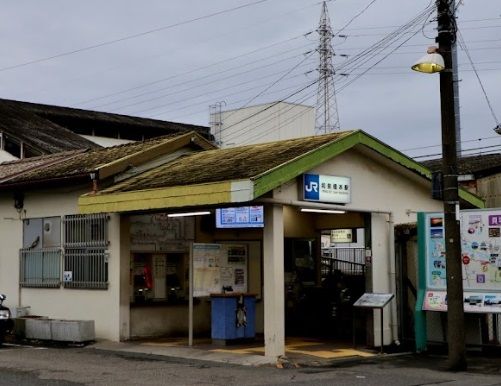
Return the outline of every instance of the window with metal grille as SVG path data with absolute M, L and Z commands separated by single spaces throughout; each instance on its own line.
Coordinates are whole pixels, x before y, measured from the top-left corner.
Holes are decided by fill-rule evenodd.
M 92 214 L 90 215 L 68 215 L 63 217 L 64 231 L 64 242 L 63 283 L 64 287 L 69 288 L 106 289 L 108 286 L 108 255 L 107 248 L 109 244 L 108 235 L 108 225 L 109 216 L 105 214 Z
M 52 248 L 32 249 L 24 248 L 20 250 L 20 285 L 23 287 L 35 287 L 56 288 L 60 286 L 61 282 L 61 260 L 62 252 L 61 248 Z
M 60 286 L 61 280 L 61 259 L 62 255 L 61 242 L 61 217 L 48 217 L 46 218 L 35 218 L 23 220 L 23 247 L 20 251 L 20 285 L 24 287 L 33 287 L 56 288 Z

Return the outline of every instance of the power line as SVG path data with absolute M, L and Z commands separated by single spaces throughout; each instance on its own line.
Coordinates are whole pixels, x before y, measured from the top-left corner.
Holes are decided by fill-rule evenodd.
M 242 90 L 241 89 L 235 92 L 221 96 L 216 96 L 206 100 L 188 105 L 182 108 L 176 108 L 175 111 L 185 110 L 184 109 L 203 104 L 204 106 L 204 110 L 205 112 L 208 104 L 214 102 L 215 99 L 224 99 L 229 100 L 229 97 L 235 95 L 240 95 L 247 91 L 251 91 L 263 87 L 263 84 L 259 84 L 259 85 Z M 246 81 L 217 90 L 214 90 L 213 92 L 201 94 L 194 98 L 210 95 L 226 90 L 233 89 L 237 87 L 242 85 L 251 83 L 252 84 L 257 83 L 252 79 Z M 167 110 L 163 110 L 160 112 L 150 115 L 153 117 L 157 117 L 165 114 L 174 110 L 171 109 Z M 175 102 L 163 104 L 157 108 L 159 108 L 174 105 L 179 103 L 183 103 L 185 101 L 175 101 Z M 238 103 L 245 102 L 246 98 L 232 103 L 227 103 L 227 106 Z M 304 85 L 304 81 L 301 84 L 286 88 L 283 90 L 288 90 L 292 88 L 296 88 L 298 86 Z M 279 73 L 274 73 L 260 79 L 271 78 Z M 298 74 L 287 78 L 290 79 L 296 78 L 300 76 L 304 76 L 304 74 Z M 171 120 L 173 118 L 168 118 Z
M 257 48 L 241 54 L 212 63 L 208 65 L 202 66 L 182 73 L 159 79 L 136 86 L 97 97 L 78 102 L 78 104 L 86 104 L 91 102 L 100 100 L 108 98 L 112 96 L 119 95 L 132 91 L 144 88 L 160 83 L 186 75 L 192 74 L 192 73 L 212 67 L 216 66 L 223 63 L 232 61 L 255 53 L 260 51 L 269 49 L 288 42 L 301 38 L 305 36 L 305 34 L 301 34 L 293 37 L 270 44 L 266 46 Z
M 99 105 L 94 105 L 93 108 L 100 108 L 128 100 L 135 99 L 165 90 L 172 90 L 176 87 L 181 86 L 185 86 L 196 82 L 232 71 L 236 69 L 241 69 L 252 64 L 258 63 L 262 63 L 263 59 L 262 58 L 246 63 L 237 67 L 233 67 L 214 73 L 210 73 L 198 78 L 192 78 L 186 81 L 182 81 L 178 83 L 169 85 L 155 90 L 145 91 L 134 95 L 116 99 Z M 290 56 L 271 63 L 256 67 L 230 75 L 224 78 L 220 78 L 219 80 L 225 80 L 240 75 L 253 71 L 267 67 L 296 58 L 303 55 L 302 53 Z M 166 96 L 179 93 L 185 91 L 172 91 L 169 93 L 154 97 L 149 99 L 126 105 L 118 106 L 119 109 L 162 98 Z M 297 47 L 293 49 L 284 51 L 274 55 L 268 56 L 267 59 L 278 57 L 291 51 L 297 51 Z M 184 89 L 188 90 L 204 85 L 213 83 L 214 81 L 209 82 Z M 309 47 L 312 44 L 309 44 L 303 47 Z
M 231 75 L 221 79 L 212 80 L 201 85 L 200 84 L 192 86 L 181 92 L 185 92 L 189 90 L 198 89 L 202 86 L 206 86 L 214 83 L 229 79 L 234 78 L 239 75 L 246 73 L 252 73 L 258 69 L 254 68 L 240 73 Z M 133 114 L 142 113 L 164 107 L 166 104 L 161 104 L 138 111 Z M 177 91 L 172 92 L 167 94 L 164 94 L 158 97 L 152 98 L 147 101 L 156 100 L 163 97 L 171 95 L 177 95 L 181 93 Z M 233 86 L 234 87 L 241 85 L 255 82 L 254 78 L 243 82 Z M 269 77 L 283 73 L 279 71 L 265 77 Z M 273 63 L 265 66 L 261 66 L 261 68 L 270 67 L 277 63 Z
M 499 145 L 493 145 L 481 147 L 467 149 L 463 149 L 462 151 L 463 153 L 465 152 L 479 150 L 485 149 L 500 148 L 501 150 L 501 144 L 497 144 Z M 435 154 L 431 154 L 416 156 L 414 156 L 413 159 L 425 158 L 428 157 L 439 156 L 443 155 L 440 153 L 433 153 Z
M 460 31 L 458 29 L 457 33 L 459 37 L 459 43 L 461 47 L 466 54 L 473 70 L 478 81 L 482 91 L 493 118 L 496 124 L 496 127 L 499 127 L 499 120 L 498 120 L 491 103 L 480 78 L 474 63 L 471 57 L 468 49 Z
M 270 84 L 263 90 L 259 93 L 250 99 L 242 106 L 239 108 L 243 108 L 247 106 L 253 101 L 284 79 L 285 77 L 291 73 L 311 57 L 314 52 L 312 51 L 311 53 L 307 54 L 303 60 L 299 62 L 287 71 L 275 81 Z M 227 118 L 232 115 L 231 113 Z
M 228 13 L 245 8 L 269 1 L 270 0 L 258 0 L 231 8 L 219 11 L 206 15 L 194 18 L 142 32 L 103 42 L 92 45 L 46 57 L 33 60 L 18 64 L 0 68 L 0 72 L 14 69 L 34 64 L 43 62 L 62 57 L 71 55 L 85 51 L 91 50 L 105 46 L 107 46 L 128 40 L 133 39 L 157 32 L 177 27 L 202 20 Z

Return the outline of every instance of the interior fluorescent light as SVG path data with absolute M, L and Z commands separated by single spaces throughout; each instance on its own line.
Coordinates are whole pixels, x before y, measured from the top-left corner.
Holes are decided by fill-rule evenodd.
M 302 208 L 301 207 L 301 212 L 311 212 L 315 213 L 332 214 L 343 214 L 347 212 L 343 210 L 336 210 L 320 209 Z
M 178 213 L 168 214 L 168 217 L 180 217 L 193 216 L 208 215 L 211 213 L 208 211 L 202 211 L 198 212 L 192 212 Z

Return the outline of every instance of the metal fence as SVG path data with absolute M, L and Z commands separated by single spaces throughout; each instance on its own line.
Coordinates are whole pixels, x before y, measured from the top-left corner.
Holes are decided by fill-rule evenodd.
M 59 287 L 61 283 L 61 264 L 62 248 L 47 248 L 38 250 L 28 249 L 20 249 L 20 285 L 23 287 L 32 287 L 55 288 Z
M 348 275 L 365 275 L 365 248 L 333 248 L 323 253 L 322 260 L 322 277 L 331 274 L 336 270 Z

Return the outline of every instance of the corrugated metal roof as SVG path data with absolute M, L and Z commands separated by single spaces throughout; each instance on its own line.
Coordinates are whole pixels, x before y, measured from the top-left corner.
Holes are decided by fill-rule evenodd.
M 353 133 L 353 130 L 326 135 L 307 137 L 239 147 L 204 151 L 188 155 L 127 180 L 103 191 L 108 193 L 160 188 L 172 186 L 198 184 L 250 178 L 250 179 L 286 163 L 296 158 L 318 149 L 324 145 L 331 143 Z
M 210 128 L 206 126 L 160 120 L 119 114 L 66 107 L 0 99 L 0 103 L 7 103 L 22 107 L 26 110 L 59 124 L 75 132 L 83 125 L 89 126 L 90 123 L 94 129 L 100 128 L 104 130 L 119 127 L 125 128 L 129 130 L 133 130 L 138 134 L 143 134 L 145 139 L 164 135 L 184 133 L 194 131 L 207 138 L 210 138 Z
M 17 141 L 22 142 L 39 154 L 48 154 L 71 150 L 101 147 L 67 129 L 24 108 L 23 105 L 0 99 L 0 131 L 9 137 L 15 138 Z
M 31 148 L 37 154 L 50 154 L 64 151 L 89 148 L 89 149 L 101 147 L 78 134 L 92 134 L 113 137 L 120 135 L 124 138 L 135 140 L 139 140 L 168 135 L 184 133 L 195 131 L 206 138 L 211 137 L 208 127 L 179 123 L 87 110 L 4 99 L 0 99 L 0 131 Z

